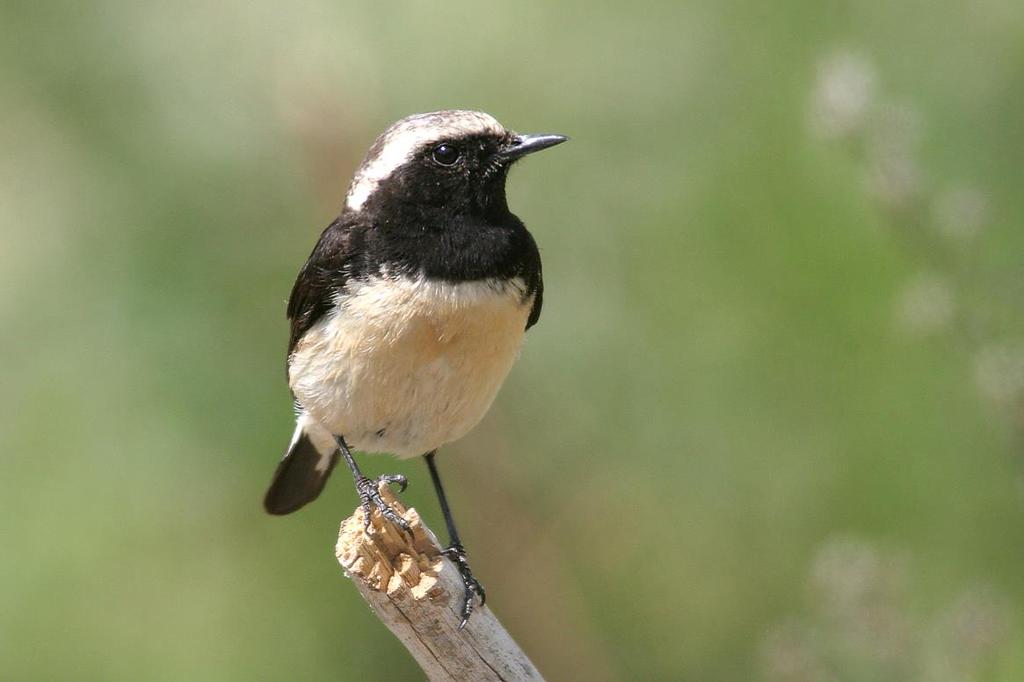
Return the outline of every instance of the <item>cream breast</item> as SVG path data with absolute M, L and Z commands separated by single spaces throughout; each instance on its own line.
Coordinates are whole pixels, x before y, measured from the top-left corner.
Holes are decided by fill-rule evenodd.
M 405 458 L 421 455 L 465 435 L 488 410 L 519 352 L 532 303 L 522 280 L 487 280 L 454 283 L 418 278 L 379 277 L 348 284 L 336 299 L 336 307 L 301 338 L 289 360 L 289 382 L 296 399 L 309 414 L 334 434 L 343 435 L 352 447 L 366 451 L 389 452 Z

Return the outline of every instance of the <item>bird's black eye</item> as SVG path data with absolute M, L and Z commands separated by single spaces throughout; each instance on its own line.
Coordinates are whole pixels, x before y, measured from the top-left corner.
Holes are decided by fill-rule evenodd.
M 440 144 L 434 148 L 432 155 L 433 160 L 441 165 L 450 166 L 458 161 L 460 153 L 457 147 L 449 144 Z

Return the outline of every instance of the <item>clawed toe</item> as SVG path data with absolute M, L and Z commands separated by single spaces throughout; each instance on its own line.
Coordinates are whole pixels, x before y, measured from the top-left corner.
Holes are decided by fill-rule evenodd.
M 365 529 L 369 533 L 372 525 L 371 521 L 372 507 L 375 507 L 384 518 L 400 528 L 411 537 L 413 536 L 411 527 L 407 521 L 390 506 L 386 502 L 380 494 L 379 487 L 381 482 L 389 484 L 395 483 L 399 484 L 399 492 L 403 492 L 408 484 L 406 477 L 399 474 L 381 476 L 376 479 L 360 478 L 357 482 L 357 488 L 364 512 L 364 521 Z
M 483 587 L 473 575 L 465 554 L 465 550 L 461 545 L 453 544 L 441 552 L 451 560 L 459 571 L 464 587 L 463 601 L 460 613 L 462 617 L 459 627 L 460 631 L 465 627 L 473 610 L 475 597 L 479 596 L 481 607 L 486 603 L 486 593 Z
M 383 475 L 379 477 L 374 481 L 378 487 L 381 482 L 389 484 L 397 483 L 399 486 L 399 491 L 400 493 L 405 491 L 408 485 L 408 481 L 405 475 L 399 474 L 391 474 L 387 475 Z

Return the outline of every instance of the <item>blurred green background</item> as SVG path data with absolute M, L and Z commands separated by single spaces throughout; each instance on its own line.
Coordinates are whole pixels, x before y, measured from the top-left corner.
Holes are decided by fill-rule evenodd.
M 419 670 L 344 579 L 332 553 L 338 523 L 356 504 L 350 481 L 338 475 L 318 503 L 287 519 L 264 516 L 259 501 L 294 423 L 284 377 L 285 301 L 295 274 L 321 230 L 340 209 L 350 174 L 376 134 L 404 114 L 441 108 L 483 108 L 515 130 L 568 133 L 572 142 L 515 169 L 509 200 L 542 245 L 547 286 L 543 316 L 488 418 L 438 459 L 475 568 L 498 615 L 551 680 L 1024 680 L 1024 467 L 1024 153 L 1024 5 L 1016 0 L 872 2 L 448 3 L 8 1 L 0 5 L 0 378 L 0 678 L 168 680 L 419 679 Z M 369 472 L 405 471 L 412 481 L 405 496 L 439 529 L 441 521 L 423 465 L 377 457 L 363 460 Z

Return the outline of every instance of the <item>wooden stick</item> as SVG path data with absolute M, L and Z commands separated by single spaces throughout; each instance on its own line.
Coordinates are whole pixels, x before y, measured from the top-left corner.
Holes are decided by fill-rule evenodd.
M 443 555 L 436 537 L 423 523 L 415 509 L 405 507 L 385 483 L 379 489 L 386 502 L 408 521 L 412 529 L 412 538 L 373 511 L 369 533 L 365 532 L 363 510 L 359 508 L 341 524 L 336 551 L 338 560 L 372 610 L 412 654 L 430 680 L 443 681 L 463 680 L 542 681 L 541 675 L 487 607 L 478 604 L 464 629 L 458 630 L 464 583 L 455 565 Z

